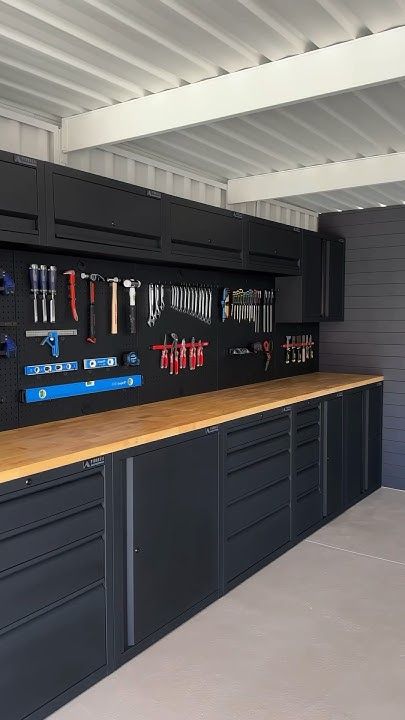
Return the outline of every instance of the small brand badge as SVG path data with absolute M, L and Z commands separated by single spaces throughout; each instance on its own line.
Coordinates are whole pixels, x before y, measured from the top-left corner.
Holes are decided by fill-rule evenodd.
M 101 456 L 93 458 L 83 461 L 83 467 L 84 469 L 88 469 L 104 465 L 105 460 L 105 456 Z

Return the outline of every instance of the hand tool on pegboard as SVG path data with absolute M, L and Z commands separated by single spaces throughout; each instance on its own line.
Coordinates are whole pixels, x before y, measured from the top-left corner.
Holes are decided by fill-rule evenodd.
M 186 314 L 207 324 L 211 324 L 212 320 L 212 300 L 213 296 L 212 289 L 206 286 L 178 285 L 171 286 L 171 309 L 181 313 Z
M 161 355 L 160 366 L 161 369 L 167 369 L 169 365 L 169 359 L 167 341 L 167 334 L 165 334 L 163 347 Z
M 285 360 L 285 364 L 290 364 L 291 356 L 291 336 L 286 336 L 286 342 L 284 346 L 286 350 Z
M 196 344 L 195 339 L 196 338 L 192 337 L 190 345 L 189 354 L 189 369 L 193 372 L 196 368 Z
M 269 369 L 272 357 L 273 345 L 273 344 L 271 340 L 266 340 L 262 342 L 263 351 L 265 354 L 266 358 L 265 367 L 265 371 L 266 373 Z
M 46 364 L 30 365 L 24 367 L 24 374 L 28 376 L 48 374 L 52 374 L 64 372 L 77 371 L 78 369 L 78 361 L 69 361 L 71 362 L 50 363 Z
M 34 263 L 29 266 L 29 273 L 31 292 L 33 296 L 33 306 L 34 322 L 38 324 L 38 303 L 39 281 L 39 268 L 37 264 Z
M 150 283 L 148 287 L 148 295 L 149 309 L 148 320 L 147 322 L 150 327 L 154 326 L 158 318 L 159 318 L 165 307 L 164 292 L 164 284 L 154 284 Z
M 110 284 L 111 290 L 111 324 L 110 333 L 114 335 L 118 334 L 118 283 L 122 281 L 117 277 L 113 277 L 111 278 L 107 278 L 107 282 Z
M 63 275 L 67 276 L 68 282 L 68 294 L 71 313 L 73 318 L 77 323 L 78 319 L 78 315 L 76 305 L 76 274 L 75 270 L 71 269 L 64 272 Z
M 229 288 L 224 288 L 222 291 L 221 308 L 222 306 L 222 322 L 223 322 L 230 317 L 230 293 Z
M 23 402 L 30 403 L 40 402 L 79 396 L 111 391 L 126 390 L 138 387 L 143 384 L 143 377 L 140 375 L 131 375 L 112 378 L 107 378 L 83 382 L 70 383 L 59 385 L 44 386 L 37 388 L 29 388 L 22 392 L 22 398 Z
M 48 291 L 50 295 L 50 322 L 55 324 L 56 316 L 56 290 L 57 270 L 56 266 L 51 265 L 48 269 Z
M 136 352 L 134 351 L 130 351 L 125 353 L 124 353 L 122 357 L 122 361 L 123 365 L 129 367 L 138 366 L 140 363 L 140 359 Z
M 88 280 L 89 284 L 89 330 L 87 340 L 88 343 L 95 344 L 96 342 L 96 314 L 95 309 L 96 289 L 96 282 L 104 282 L 105 278 L 97 273 L 86 274 L 82 272 L 81 275 L 81 279 Z
M 103 369 L 111 367 L 117 367 L 118 363 L 117 358 L 118 357 L 113 356 L 109 357 L 89 358 L 83 359 L 83 369 L 86 370 Z
M 141 282 L 137 280 L 131 278 L 122 280 L 124 288 L 128 291 L 129 309 L 129 320 L 130 334 L 136 334 L 136 290 L 141 287 Z
M 173 341 L 171 348 L 169 364 L 170 368 L 170 374 L 178 375 L 179 371 L 179 363 L 178 336 L 174 333 L 170 333 Z
M 187 355 L 186 342 L 185 338 L 183 338 L 180 345 L 179 358 L 179 363 L 180 369 L 185 369 L 187 366 Z
M 59 357 L 59 336 L 77 336 L 77 329 L 69 329 L 67 330 L 27 330 L 24 335 L 28 338 L 36 337 L 40 337 L 44 338 L 41 344 L 43 346 L 48 345 L 49 349 L 50 347 L 52 357 Z
M 314 344 L 312 336 L 312 334 L 309 335 L 310 354 L 310 359 L 313 359 L 314 357 Z
M 0 294 L 7 295 L 14 294 L 15 290 L 15 284 L 14 280 L 11 275 L 4 270 L 0 268 Z
M 194 336 L 190 342 L 186 342 L 184 338 L 180 344 L 176 333 L 171 333 L 172 342 L 167 344 L 167 336 L 165 335 L 164 344 L 159 344 L 151 345 L 149 349 L 154 350 L 161 351 L 160 366 L 162 370 L 168 366 L 171 375 L 177 375 L 179 370 L 187 368 L 187 350 L 189 350 L 189 369 L 193 370 L 197 367 L 202 367 L 204 364 L 204 348 L 210 345 L 208 341 L 199 340 L 196 344 Z M 181 369 L 180 367 L 180 352 L 182 348 L 185 353 L 186 363 L 184 366 L 184 360 Z M 162 361 L 162 357 L 165 350 L 169 356 L 168 365 Z
M 41 297 L 42 316 L 42 320 L 45 324 L 48 320 L 47 315 L 47 306 L 48 274 L 48 270 L 46 265 L 42 264 L 39 267 L 39 290 Z
M 0 334 L 0 357 L 5 357 L 3 358 L 10 359 L 16 356 L 17 347 L 15 341 L 10 336 L 5 334 Z

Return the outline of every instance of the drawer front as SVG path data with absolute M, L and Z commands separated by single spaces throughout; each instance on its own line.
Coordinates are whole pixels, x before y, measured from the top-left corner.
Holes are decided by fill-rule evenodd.
M 241 219 L 232 217 L 185 205 L 174 203 L 170 203 L 170 251 L 173 255 L 196 259 L 216 261 L 221 265 L 242 266 L 243 231 L 243 224 Z
M 104 541 L 100 538 L 85 544 L 66 550 L 62 553 L 4 575 L 0 579 L 0 629 L 46 607 L 100 580 L 104 577 Z
M 322 496 L 320 490 L 317 489 L 298 499 L 295 508 L 295 522 L 296 534 L 297 536 L 309 529 L 317 523 L 321 521 L 322 517 Z
M 0 683 L 1 713 L 4 720 L 21 720 L 46 704 L 106 664 L 105 609 L 105 595 L 103 587 L 98 587 L 12 630 L 0 635 Z
M 300 445 L 304 444 L 312 440 L 317 440 L 319 436 L 320 429 L 318 423 L 313 425 L 305 426 L 297 430 L 297 444 Z
M 275 438 L 252 445 L 247 446 L 234 451 L 227 457 L 226 463 L 228 473 L 236 469 L 253 464 L 280 453 L 284 453 L 290 449 L 290 436 L 286 434 Z
M 278 509 L 290 503 L 290 483 L 289 478 L 285 478 L 273 484 L 235 502 L 226 508 L 225 513 L 225 534 L 228 537 L 253 524 Z
M 300 410 L 297 414 L 296 424 L 298 429 L 304 426 L 312 424 L 319 423 L 320 417 L 320 410 L 318 405 L 306 409 Z
M 290 541 L 290 507 L 285 507 L 228 539 L 225 544 L 225 581 L 229 582 L 261 560 Z
M 231 501 L 244 495 L 260 489 L 272 482 L 288 477 L 290 474 L 290 454 L 287 449 L 286 451 L 230 473 L 225 478 L 225 502 Z
M 0 572 L 7 569 L 28 561 L 93 534 L 104 531 L 104 511 L 101 505 L 96 507 L 82 511 L 66 518 L 51 522 L 39 527 L 18 534 L 0 541 Z
M 226 445 L 228 451 L 247 444 L 265 440 L 275 435 L 283 433 L 288 433 L 290 429 L 290 419 L 287 414 L 283 416 L 255 424 L 250 427 L 236 428 L 228 432 Z
M 296 468 L 300 469 L 319 462 L 319 444 L 318 440 L 314 441 L 308 442 L 296 448 Z
M 296 495 L 299 497 L 304 494 L 312 490 L 319 489 L 320 481 L 320 468 L 319 463 L 302 471 L 298 471 L 296 475 Z
M 104 492 L 104 479 L 101 471 L 82 478 L 74 477 L 59 485 L 52 483 L 47 483 L 32 492 L 28 490 L 15 499 L 6 499 L 0 503 L 0 534 L 44 519 L 79 506 L 102 499 Z
M 53 190 L 56 236 L 89 243 L 102 243 L 134 249 L 157 252 L 162 251 L 162 239 L 161 200 L 129 190 L 120 189 L 85 179 L 72 177 L 53 172 Z

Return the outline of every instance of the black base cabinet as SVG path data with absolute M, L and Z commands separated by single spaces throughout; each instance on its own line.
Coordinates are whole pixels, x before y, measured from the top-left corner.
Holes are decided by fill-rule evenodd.
M 0 485 L 0 683 L 1 717 L 7 720 L 40 720 L 176 627 L 381 485 L 382 382 L 234 421 L 101 458 Z
M 111 461 L 108 457 L 105 464 L 99 459 L 94 467 L 85 468 L 82 463 L 1 485 L 0 496 L 0 682 L 1 717 L 8 720 L 38 720 L 45 717 L 108 673 L 111 668 L 113 635 L 108 610 L 112 600 L 111 573 Z
M 218 596 L 219 581 L 218 568 L 218 527 L 219 521 L 218 490 L 218 430 L 209 430 L 169 442 L 163 442 L 120 455 L 116 460 L 115 497 L 116 551 L 116 641 L 117 663 L 120 664 L 172 629 Z

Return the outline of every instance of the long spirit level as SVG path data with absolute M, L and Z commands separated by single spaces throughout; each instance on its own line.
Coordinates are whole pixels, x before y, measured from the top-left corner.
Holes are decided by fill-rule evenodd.
M 79 382 L 33 388 L 26 389 L 23 393 L 23 400 L 27 403 L 41 402 L 59 399 L 92 394 L 103 392 L 131 389 L 142 385 L 143 379 L 142 375 L 130 375 L 113 378 L 109 378 L 85 382 Z

